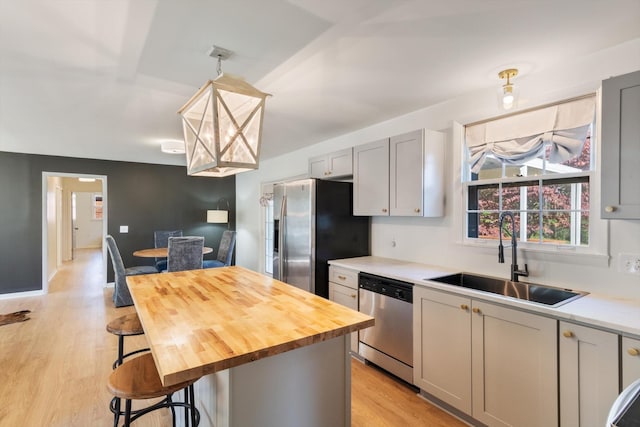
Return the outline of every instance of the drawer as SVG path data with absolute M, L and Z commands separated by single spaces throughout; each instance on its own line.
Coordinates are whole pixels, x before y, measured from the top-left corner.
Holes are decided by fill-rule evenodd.
M 355 289 L 359 288 L 358 287 L 358 271 L 343 268 L 330 265 L 329 268 L 329 281 L 335 283 Z

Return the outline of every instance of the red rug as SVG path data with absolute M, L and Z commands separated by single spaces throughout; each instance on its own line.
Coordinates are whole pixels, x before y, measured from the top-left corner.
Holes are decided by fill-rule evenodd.
M 31 319 L 26 316 L 30 313 L 30 309 L 7 314 L 0 314 L 0 326 L 18 322 L 22 322 Z

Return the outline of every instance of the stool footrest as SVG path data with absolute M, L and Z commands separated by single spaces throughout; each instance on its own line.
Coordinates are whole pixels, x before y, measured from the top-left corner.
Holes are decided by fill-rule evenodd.
M 144 352 L 150 351 L 150 348 L 144 348 L 136 350 L 135 350 L 122 355 L 122 360 L 120 359 L 116 359 L 112 365 L 112 369 L 115 369 L 123 363 L 125 358 L 126 358 L 139 353 Z

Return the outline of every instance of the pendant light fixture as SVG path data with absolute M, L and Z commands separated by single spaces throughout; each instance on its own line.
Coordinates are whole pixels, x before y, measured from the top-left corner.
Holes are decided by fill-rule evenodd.
M 512 83 L 511 83 L 510 79 L 514 77 L 518 74 L 518 70 L 514 68 L 510 69 L 507 69 L 499 72 L 498 75 L 500 79 L 506 79 L 506 83 L 501 86 L 498 96 L 499 100 L 498 101 L 501 109 L 505 110 L 509 110 L 513 108 L 517 105 L 517 95 L 518 95 L 516 86 Z
M 182 118 L 188 175 L 222 177 L 258 168 L 265 100 L 269 95 L 258 90 L 242 79 L 222 72 L 222 60 L 228 59 L 232 55 L 231 51 L 214 46 L 209 55 L 218 59 L 218 77 L 205 83 L 200 89 L 178 112 Z

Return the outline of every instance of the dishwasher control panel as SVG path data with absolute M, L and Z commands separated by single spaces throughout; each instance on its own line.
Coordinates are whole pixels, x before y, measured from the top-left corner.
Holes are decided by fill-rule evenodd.
M 380 276 L 373 275 L 368 273 L 359 273 L 359 288 L 367 290 L 403 301 L 410 303 L 412 304 L 413 284 Z

